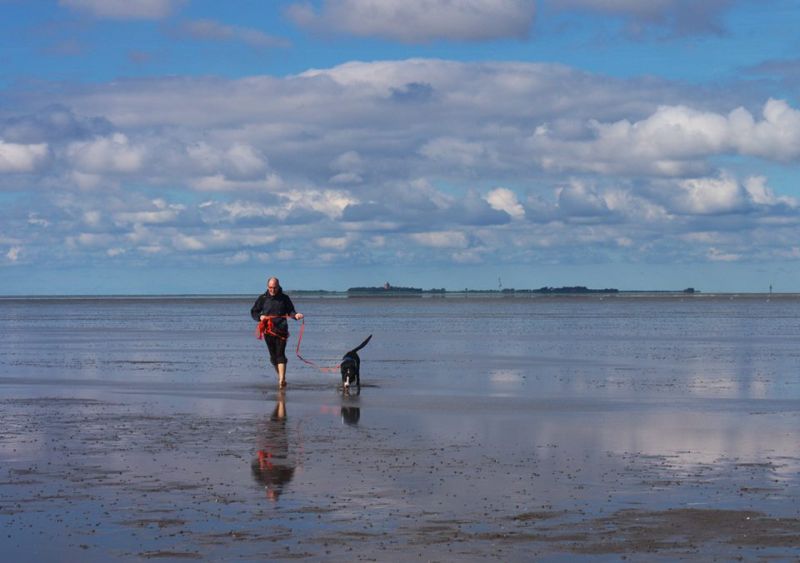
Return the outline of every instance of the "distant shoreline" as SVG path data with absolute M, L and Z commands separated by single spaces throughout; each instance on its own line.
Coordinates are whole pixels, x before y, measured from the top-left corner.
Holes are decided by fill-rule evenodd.
M 289 289 L 285 291 L 295 298 L 350 299 L 373 299 L 394 298 L 441 299 L 454 300 L 474 298 L 501 299 L 600 299 L 670 298 L 699 299 L 800 299 L 800 292 L 771 293 L 765 292 L 702 292 L 686 293 L 682 291 L 660 290 L 623 290 L 607 293 L 600 291 L 581 293 L 556 292 L 542 293 L 519 291 L 478 290 L 434 292 L 424 291 L 412 294 L 403 293 L 395 294 L 390 293 L 354 294 L 343 291 L 319 290 L 293 290 Z M 0 301 L 43 300 L 149 300 L 190 299 L 224 300 L 231 299 L 253 299 L 257 293 L 222 293 L 218 294 L 206 293 L 178 293 L 174 294 L 80 294 L 0 295 Z

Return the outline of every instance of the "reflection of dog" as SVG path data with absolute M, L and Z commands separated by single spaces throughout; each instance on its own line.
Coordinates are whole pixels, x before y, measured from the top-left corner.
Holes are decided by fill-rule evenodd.
M 346 424 L 354 426 L 358 424 L 360 417 L 360 408 L 352 406 L 341 406 L 341 415 L 342 421 Z
M 350 385 L 355 384 L 360 390 L 360 358 L 357 352 L 368 344 L 372 336 L 370 334 L 361 344 L 344 355 L 340 367 L 342 382 L 345 389 L 349 389 Z

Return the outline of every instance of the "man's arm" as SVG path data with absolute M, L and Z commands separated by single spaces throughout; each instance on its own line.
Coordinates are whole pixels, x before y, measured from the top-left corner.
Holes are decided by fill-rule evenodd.
M 263 304 L 265 297 L 262 293 L 256 300 L 253 306 L 250 311 L 251 317 L 255 321 L 260 321 L 260 315 Z

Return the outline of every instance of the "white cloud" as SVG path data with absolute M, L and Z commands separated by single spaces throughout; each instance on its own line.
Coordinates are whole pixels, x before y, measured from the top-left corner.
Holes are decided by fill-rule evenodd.
M 121 133 L 116 133 L 109 137 L 99 137 L 89 141 L 75 142 L 70 144 L 67 149 L 67 155 L 80 172 L 90 173 L 118 173 L 129 174 L 142 170 L 146 155 L 146 148 L 141 145 L 132 145 L 127 136 Z
M 48 144 L 44 143 L 30 144 L 22 144 L 5 142 L 0 138 L 0 173 L 21 173 L 32 172 L 45 160 L 48 155 Z
M 735 179 L 727 177 L 711 178 L 690 179 L 681 181 L 678 185 L 682 192 L 676 200 L 677 206 L 686 212 L 698 214 L 723 213 L 734 211 L 741 208 L 745 202 L 745 192 Z
M 512 218 L 519 219 L 525 217 L 525 211 L 523 207 L 519 202 L 515 193 L 507 188 L 495 188 L 486 195 L 486 200 L 493 209 L 500 210 L 508 213 Z
M 230 240 L 248 247 L 259 247 L 269 245 L 275 243 L 279 238 L 274 229 L 268 229 L 254 229 L 239 233 L 238 233 Z
M 74 184 L 81 189 L 95 189 L 106 183 L 112 185 L 116 182 L 107 180 L 100 174 L 89 174 L 76 170 L 72 170 L 69 175 L 69 177 Z
M 333 184 L 359 184 L 364 182 L 363 178 L 359 174 L 350 172 L 344 172 L 335 175 L 331 177 L 329 181 Z
M 44 218 L 40 217 L 38 213 L 33 212 L 28 214 L 28 224 L 40 227 L 46 228 L 50 226 L 50 222 Z
M 786 101 L 771 99 L 766 102 L 763 108 L 761 121 L 756 121 L 750 113 L 741 108 L 733 111 L 728 118 L 730 134 L 733 140 L 732 142 L 741 154 L 757 156 L 764 158 L 788 162 L 800 159 L 800 111 L 790 107 Z
M 267 165 L 266 159 L 262 158 L 253 147 L 242 143 L 237 143 L 227 150 L 225 154 L 225 160 L 231 171 L 229 177 L 244 179 L 252 179 L 261 175 L 265 172 Z
M 798 207 L 800 204 L 796 198 L 785 196 L 777 196 L 774 192 L 767 184 L 767 178 L 762 176 L 755 176 L 746 178 L 743 184 L 749 198 L 754 204 L 764 206 L 786 205 L 790 207 Z
M 798 240 L 797 201 L 759 169 L 759 159 L 792 163 L 800 159 L 798 110 L 780 100 L 768 100 L 757 113 L 711 99 L 693 103 L 691 91 L 635 80 L 619 80 L 585 74 L 563 66 L 522 63 L 468 63 L 417 59 L 348 64 L 286 77 L 147 79 L 77 87 L 55 100 L 70 108 L 65 126 L 48 127 L 52 120 L 4 119 L 16 142 L 25 135 L 48 148 L 23 179 L 36 193 L 23 214 L 0 208 L 1 235 L 19 231 L 27 260 L 38 257 L 62 258 L 53 251 L 70 239 L 67 257 L 148 261 L 181 260 L 237 264 L 247 255 L 254 261 L 284 259 L 356 261 L 361 265 L 500 261 L 511 264 L 574 261 L 611 255 L 622 260 L 660 260 L 689 255 L 717 261 L 730 254 L 748 260 L 755 254 L 747 235 L 763 231 L 759 246 L 789 255 Z M 19 177 L 0 175 L 0 190 L 17 189 Z M 696 233 L 736 232 L 729 238 L 692 239 Z M 736 174 L 718 170 L 722 156 Z M 19 110 L 32 115 L 41 99 Z
M 22 247 L 18 246 L 14 246 L 9 249 L 5 255 L 8 260 L 12 262 L 17 262 L 19 259 L 22 252 Z
M 178 218 L 181 212 L 185 210 L 185 206 L 178 204 L 168 204 L 162 200 L 154 200 L 153 205 L 154 209 L 135 211 L 117 212 L 112 216 L 117 224 L 159 224 L 173 222 Z
M 307 190 L 305 191 L 293 191 L 286 194 L 285 195 L 289 201 L 289 209 L 297 208 L 313 210 L 323 214 L 332 219 L 340 217 L 343 211 L 347 206 L 357 201 L 345 192 L 330 190 L 319 191 L 317 190 Z
M 321 248 L 332 250 L 341 251 L 345 250 L 351 242 L 351 237 L 345 237 L 321 237 L 316 239 L 315 243 Z
M 88 13 L 94 17 L 114 19 L 162 19 L 170 15 L 176 8 L 185 3 L 186 0 L 59 0 L 59 5 L 72 9 Z
M 711 247 L 707 253 L 707 257 L 710 261 L 715 262 L 732 262 L 740 260 L 741 256 L 737 254 L 733 253 L 725 252 L 719 249 Z
M 105 249 L 114 243 L 115 239 L 113 235 L 106 233 L 101 233 L 83 232 L 75 235 L 67 237 L 66 241 L 68 247 L 79 247 L 100 248 Z
M 231 266 L 249 263 L 251 260 L 251 255 L 249 252 L 241 251 L 242 252 L 237 252 L 232 256 L 228 257 L 224 259 L 224 263 Z
M 414 241 L 424 246 L 439 248 L 466 248 L 468 244 L 467 236 L 462 232 L 458 231 L 435 231 L 433 232 L 413 233 L 410 236 Z
M 530 140 L 530 145 L 544 169 L 561 170 L 578 170 L 606 174 L 644 173 L 652 175 L 679 176 L 707 170 L 706 157 L 719 154 L 737 154 L 784 162 L 800 159 L 800 111 L 793 109 L 784 101 L 768 100 L 763 107 L 763 120 L 757 121 L 746 109 L 738 108 L 727 114 L 700 111 L 684 106 L 662 106 L 646 119 L 634 122 L 625 120 L 609 123 L 590 120 L 586 130 L 592 134 L 588 139 L 560 139 L 549 127 L 539 127 Z
M 483 254 L 479 249 L 468 249 L 466 250 L 460 250 L 452 253 L 452 259 L 455 263 L 464 264 L 478 264 L 482 263 L 484 259 Z M 468 287 L 468 284 L 464 284 Z
M 228 146 L 221 147 L 212 145 L 206 142 L 198 142 L 185 147 L 185 152 L 190 162 L 190 168 L 185 172 L 195 171 L 195 175 L 209 177 L 218 176 L 226 180 L 237 181 L 249 181 L 263 179 L 268 170 L 268 160 L 263 153 L 248 143 L 236 142 Z M 178 160 L 183 155 L 178 155 Z
M 354 35 L 379 37 L 407 43 L 422 43 L 440 39 L 460 41 L 477 41 L 506 38 L 526 38 L 534 21 L 535 5 L 534 0 L 324 0 L 322 9 L 318 14 L 310 4 L 293 4 L 287 12 L 297 24 L 322 30 Z
M 194 236 L 191 236 L 180 233 L 173 237 L 172 242 L 174 247 L 179 250 L 194 251 L 200 251 L 206 249 L 206 244 L 198 238 Z
M 566 216 L 575 216 L 580 217 L 609 215 L 610 211 L 606 202 L 602 195 L 597 192 L 595 188 L 576 180 L 574 180 L 566 185 L 561 187 L 556 190 L 559 210 Z

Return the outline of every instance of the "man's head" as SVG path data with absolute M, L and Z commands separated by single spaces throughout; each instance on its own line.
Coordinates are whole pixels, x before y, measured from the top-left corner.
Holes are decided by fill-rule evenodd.
M 278 278 L 274 277 L 268 278 L 267 287 L 268 293 L 271 295 L 275 295 L 281 292 L 281 287 Z

